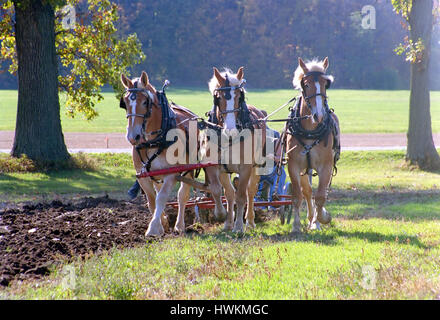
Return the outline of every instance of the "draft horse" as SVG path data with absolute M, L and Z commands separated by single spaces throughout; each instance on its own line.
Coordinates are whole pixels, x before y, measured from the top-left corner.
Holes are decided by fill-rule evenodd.
M 150 83 L 146 72 L 142 72 L 141 77 L 130 80 L 123 73 L 120 80 L 125 88 L 125 93 L 120 102 L 120 107 L 126 110 L 126 115 L 128 122 L 126 139 L 132 144 L 132 158 L 136 172 L 165 169 L 171 167 L 166 157 L 167 151 L 174 143 L 185 143 L 185 138 L 179 135 L 172 142 L 166 139 L 168 131 L 178 128 L 187 135 L 189 120 L 197 116 L 189 110 L 173 103 L 170 105 L 164 92 L 156 90 Z M 149 210 L 154 214 L 146 232 L 146 236 L 161 236 L 164 232 L 162 222 L 164 210 L 170 194 L 177 182 L 175 174 L 138 179 L 141 186 L 147 197 Z M 174 229 L 178 233 L 184 232 L 185 228 L 184 217 L 185 207 L 190 195 L 191 186 L 182 182 L 178 194 L 178 215 Z
M 207 173 L 210 184 L 220 181 L 224 188 L 227 201 L 227 214 L 224 229 L 236 232 L 244 232 L 243 217 L 244 209 L 247 202 L 246 221 L 246 227 L 255 228 L 254 198 L 257 190 L 260 177 L 256 173 L 256 168 L 254 138 L 254 129 L 262 129 L 265 137 L 265 123 L 257 120 L 264 118 L 267 114 L 253 106 L 245 104 L 244 67 L 239 68 L 236 74 L 226 68 L 224 73 L 213 67 L 214 74 L 209 83 L 209 88 L 214 100 L 212 111 L 208 112 L 209 116 L 210 129 L 214 129 L 217 135 L 217 150 L 213 150 L 212 144 L 208 148 L 208 140 L 213 137 L 207 137 L 204 130 L 201 131 L 201 152 L 205 157 L 216 152 L 222 154 L 226 150 L 228 157 L 218 156 L 220 166 L 212 167 L 213 171 Z M 236 192 L 232 186 L 229 174 L 238 172 L 239 176 L 238 186 Z M 220 211 L 225 210 L 220 200 L 221 192 L 217 192 L 213 197 Z M 233 161 L 232 150 L 240 150 L 239 161 Z M 252 154 L 245 155 L 245 150 L 252 145 Z M 237 214 L 234 222 L 234 203 L 237 203 Z M 245 136 L 240 134 L 246 129 L 249 134 Z
M 326 91 L 334 80 L 332 76 L 326 74 L 329 64 L 328 57 L 321 61 L 312 60 L 305 63 L 300 57 L 298 61 L 299 65 L 294 74 L 293 83 L 294 88 L 301 91 L 301 96 L 292 110 L 284 130 L 287 134 L 287 141 L 286 146 L 288 161 L 288 170 L 293 189 L 292 198 L 292 209 L 294 216 L 293 233 L 301 233 L 301 225 L 299 213 L 304 194 L 307 203 L 309 229 L 319 229 L 321 224 L 327 224 L 331 222 L 331 216 L 324 207 L 332 178 L 340 152 L 339 133 L 339 121 L 337 117 L 328 105 Z M 314 169 L 319 177 L 319 183 L 313 202 L 311 180 Z

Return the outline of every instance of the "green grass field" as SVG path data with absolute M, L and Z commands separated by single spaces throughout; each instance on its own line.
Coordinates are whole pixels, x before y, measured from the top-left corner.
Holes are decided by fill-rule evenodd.
M 281 225 L 278 219 L 259 224 L 256 229 L 241 235 L 223 232 L 220 225 L 211 226 L 204 234 L 192 234 L 176 238 L 167 238 L 133 248 L 115 249 L 84 259 L 68 261 L 53 268 L 51 275 L 41 280 L 20 282 L 0 291 L 0 299 L 289 299 L 434 299 L 440 297 L 440 172 L 423 172 L 404 163 L 404 151 L 346 152 L 342 153 L 337 175 L 334 179 L 326 208 L 332 213 L 333 219 L 331 226 L 299 236 L 290 235 L 291 225 Z M 123 198 L 134 181 L 134 171 L 130 156 L 125 154 L 96 154 L 87 156 L 97 170 L 67 170 L 54 172 L 0 173 L 0 201 L 49 200 L 60 197 L 67 198 L 108 194 L 116 198 Z M 330 106 L 336 110 L 344 133 L 407 132 L 409 92 L 405 91 L 376 91 L 330 90 Z M 112 94 L 106 93 L 104 102 L 97 107 L 102 116 L 91 122 L 63 117 L 63 130 L 73 132 L 124 132 L 126 124 L 124 114 Z M 170 88 L 168 98 L 202 115 L 211 108 L 212 100 L 207 90 L 187 90 Z M 260 91 L 248 90 L 248 102 L 270 112 L 285 102 L 295 93 L 291 90 L 276 90 Z M 14 130 L 16 99 L 16 91 L 1 91 L 1 107 L 0 130 Z M 432 92 L 431 97 L 431 111 L 433 132 L 440 132 L 440 92 Z M 65 286 L 66 268 L 75 272 L 75 286 Z M 301 217 L 304 226 L 306 214 L 303 209 Z M 276 118 L 288 116 L 285 112 L 277 114 Z M 0 154 L 0 162 L 8 156 Z M 276 124 L 274 128 L 280 129 L 283 124 Z
M 37 172 L 23 173 L 17 172 L 0 174 L 0 201 L 22 201 L 64 195 L 101 195 L 105 193 L 112 194 L 119 197 L 125 195 L 126 190 L 134 183 L 135 173 L 130 155 L 126 154 L 92 154 L 88 156 L 96 163 L 98 170 L 76 170 L 49 172 Z M 341 159 L 338 163 L 338 174 L 333 180 L 332 184 L 333 188 L 343 190 L 362 190 L 366 191 L 381 190 L 387 191 L 400 190 L 428 190 L 440 188 L 440 174 L 427 172 L 415 169 L 409 170 L 404 161 L 405 151 L 357 152 L 347 151 L 342 153 Z M 6 154 L 0 154 L 0 160 L 6 158 Z M 203 172 L 199 179 L 203 180 Z
M 408 127 L 409 91 L 383 91 L 361 90 L 330 90 L 328 94 L 330 98 L 329 103 L 340 119 L 342 133 L 405 133 Z M 62 107 L 62 124 L 64 132 L 125 132 L 126 120 L 123 112 L 119 107 L 119 103 L 112 93 L 104 93 L 105 99 L 96 107 L 101 116 L 92 121 L 86 121 L 79 115 L 74 119 L 66 118 Z M 212 98 L 207 89 L 176 89 L 171 87 L 168 91 L 169 99 L 192 110 L 202 117 L 212 106 Z M 293 90 L 255 90 L 249 89 L 247 96 L 247 102 L 269 112 L 274 110 L 286 102 L 298 92 Z M 17 98 L 17 91 L 2 90 L 0 94 L 0 109 L 2 113 L 0 120 L 0 130 L 15 130 Z M 440 92 L 431 92 L 431 112 L 433 132 L 440 132 Z M 288 114 L 287 109 L 276 114 L 273 119 L 285 118 Z M 283 123 L 273 123 L 269 125 L 275 129 L 282 129 Z M 60 101 L 62 106 L 65 99 L 61 96 Z
M 81 260 L 71 261 L 54 268 L 52 274 L 43 280 L 18 283 L 9 288 L 0 290 L 0 298 L 21 299 L 306 299 L 435 299 L 440 293 L 439 267 L 440 263 L 440 173 L 430 173 L 407 167 L 403 161 L 404 151 L 384 151 L 380 152 L 344 152 L 339 163 L 339 174 L 334 178 L 327 208 L 333 215 L 332 225 L 321 231 L 307 232 L 300 236 L 290 236 L 291 225 L 281 225 L 278 219 L 258 224 L 256 229 L 241 235 L 223 232 L 220 225 L 215 225 L 202 234 L 192 234 L 176 238 L 167 238 L 133 248 L 115 249 Z M 6 174 L 0 182 L 0 189 L 3 194 L 9 189 L 14 196 L 26 193 L 52 196 L 59 193 L 76 193 L 98 191 L 125 191 L 133 180 L 129 155 L 92 155 L 101 169 L 96 172 L 62 172 L 50 174 Z M 74 270 L 75 286 L 65 286 L 66 270 Z M 306 212 L 302 210 L 302 221 L 305 225 Z

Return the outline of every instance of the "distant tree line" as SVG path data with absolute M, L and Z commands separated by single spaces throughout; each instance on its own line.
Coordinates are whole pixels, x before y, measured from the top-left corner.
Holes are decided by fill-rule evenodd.
M 125 35 L 136 33 L 143 46 L 147 58 L 142 64 L 133 67 L 132 74 L 140 74 L 140 70 L 146 70 L 156 84 L 167 78 L 176 86 L 205 86 L 212 73 L 212 66 L 229 67 L 234 70 L 244 65 L 249 88 L 290 88 L 292 76 L 298 56 L 308 59 L 329 56 L 331 64 L 329 71 L 336 79 L 335 85 L 340 88 L 373 89 L 407 89 L 409 85 L 409 69 L 403 58 L 395 54 L 394 50 L 401 42 L 406 33 L 401 26 L 402 18 L 396 15 L 389 0 L 193 0 L 115 0 L 121 8 L 121 18 L 118 31 Z M 434 36 L 432 51 L 432 73 L 431 89 L 440 90 L 440 61 L 439 36 Z M 366 30 L 362 28 L 362 8 L 366 5 L 373 5 L 376 10 L 376 29 Z M 0 88 L 13 88 L 17 82 L 10 75 L 0 75 Z

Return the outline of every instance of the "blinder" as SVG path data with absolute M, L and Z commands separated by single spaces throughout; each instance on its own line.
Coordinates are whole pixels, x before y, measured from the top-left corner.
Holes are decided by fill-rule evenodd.
M 128 89 L 125 91 L 129 93 L 129 99 L 133 101 L 137 100 L 137 93 L 141 93 L 145 95 L 147 98 L 147 113 L 143 115 L 139 114 L 129 114 L 128 113 L 127 118 L 132 116 L 137 117 L 142 117 L 145 119 L 149 118 L 151 116 L 153 101 L 152 101 L 148 90 L 144 88 L 137 88 L 137 80 L 134 84 L 134 88 Z M 127 110 L 127 106 L 124 100 L 124 96 L 122 96 L 120 102 L 120 108 Z
M 250 112 L 246 104 L 245 100 L 245 96 L 243 88 L 246 83 L 246 79 L 243 79 L 241 84 L 235 87 L 231 87 L 227 75 L 225 85 L 226 86 L 215 89 L 215 92 L 221 91 L 225 92 L 224 95 L 225 99 L 227 100 L 231 99 L 231 90 L 235 90 L 240 89 L 239 106 L 233 110 L 229 111 L 220 111 L 219 107 L 220 105 L 220 96 L 214 92 L 214 102 L 213 109 L 207 114 L 209 118 L 209 122 L 216 124 L 219 124 L 219 120 L 217 117 L 217 109 L 220 113 L 220 115 L 231 113 L 238 112 L 237 123 L 237 127 L 241 130 L 247 128 L 253 130 L 253 126 L 250 117 Z
M 126 110 L 127 108 L 124 100 L 124 96 L 122 96 L 120 100 L 120 108 L 124 109 Z
M 325 73 L 317 71 L 314 71 L 306 73 L 301 81 L 301 86 L 303 91 L 305 92 L 304 83 L 304 78 L 312 75 L 314 82 L 318 82 L 320 76 L 324 76 L 325 74 Z M 330 88 L 331 85 L 331 81 L 328 79 L 326 79 L 326 87 L 325 85 L 326 90 Z

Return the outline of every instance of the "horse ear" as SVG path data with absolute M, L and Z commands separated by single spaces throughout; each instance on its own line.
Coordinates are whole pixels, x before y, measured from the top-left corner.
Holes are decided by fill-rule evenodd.
M 326 57 L 323 62 L 324 71 L 325 73 L 328 68 L 329 66 L 329 61 L 328 57 Z
M 306 65 L 303 60 L 299 57 L 298 60 L 299 65 L 305 74 L 308 73 L 309 70 L 308 69 Z
M 243 79 L 244 75 L 244 67 L 240 67 L 237 73 L 237 78 L 240 82 Z
M 143 70 L 141 77 L 140 76 L 141 82 L 145 87 L 149 84 L 149 79 L 147 73 L 144 71 Z
M 120 100 L 120 108 L 127 110 L 125 109 L 127 109 L 126 106 L 123 95 Z
M 125 88 L 133 88 L 133 84 L 131 80 L 127 78 L 124 74 L 121 74 L 121 82 Z
M 220 85 L 220 86 L 224 86 L 226 81 L 226 80 L 221 74 L 216 67 L 213 67 L 214 75 L 218 81 Z

